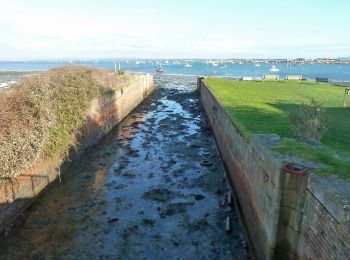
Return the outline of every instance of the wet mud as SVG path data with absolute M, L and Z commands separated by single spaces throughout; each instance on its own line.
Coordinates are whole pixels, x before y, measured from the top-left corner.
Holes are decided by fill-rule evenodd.
M 62 176 L 62 182 L 54 185 L 11 225 L 0 236 L 0 258 L 21 259 L 25 258 L 40 259 L 52 258 L 77 259 L 254 259 L 236 208 L 227 204 L 226 194 L 229 190 L 225 178 L 223 169 L 213 136 L 195 91 L 196 79 L 191 77 L 179 77 L 164 76 L 155 79 L 158 89 L 137 108 L 96 147 L 82 158 L 72 164 L 68 172 Z M 231 232 L 226 232 L 226 219 L 230 216 Z

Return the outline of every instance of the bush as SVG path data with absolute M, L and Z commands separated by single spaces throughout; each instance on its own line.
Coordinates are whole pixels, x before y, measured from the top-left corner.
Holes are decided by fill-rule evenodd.
M 77 144 L 76 137 L 88 116 L 92 100 L 99 97 L 103 93 L 116 90 L 129 80 L 130 76 L 116 76 L 101 70 L 78 66 L 67 66 L 34 75 L 25 79 L 16 87 L 0 92 L 0 178 L 10 178 L 19 174 L 39 159 L 50 157 L 65 158 L 68 154 L 69 150 Z
M 118 75 L 125 75 L 126 74 L 124 70 L 119 70 L 115 73 Z
M 42 124 L 41 124 L 36 116 L 36 112 L 34 108 L 30 106 L 27 89 L 23 86 L 22 86 L 16 91 L 11 90 L 7 92 L 2 92 L 0 96 L 0 104 L 1 108 L 0 113 L 0 177 L 7 177 L 15 175 L 16 172 L 28 166 L 29 162 L 35 160 L 39 156 L 38 152 L 42 146 L 45 138 L 45 131 Z
M 326 131 L 326 127 L 325 108 L 323 104 L 310 97 L 310 103 L 308 104 L 303 103 L 299 105 L 298 109 L 294 111 L 289 113 L 289 118 L 293 132 L 295 137 L 304 138 L 308 138 L 320 140 L 322 136 Z

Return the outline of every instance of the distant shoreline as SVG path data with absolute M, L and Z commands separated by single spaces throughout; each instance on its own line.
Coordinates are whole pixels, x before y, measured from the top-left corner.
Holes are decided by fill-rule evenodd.
M 145 74 L 145 73 L 157 75 L 155 71 L 157 67 L 161 66 L 165 72 L 161 74 L 171 76 L 218 77 L 238 79 L 244 77 L 260 78 L 264 75 L 272 74 L 277 75 L 281 78 L 285 78 L 288 75 L 300 75 L 304 78 L 312 80 L 319 78 L 327 78 L 332 82 L 350 82 L 350 64 L 309 64 L 281 63 L 265 63 L 273 60 L 221 60 L 169 60 L 148 60 L 134 59 L 132 60 L 123 60 L 109 61 L 97 60 L 89 62 L 68 61 L 59 63 L 57 62 L 11 62 L 0 62 L 0 83 L 6 83 L 13 80 L 17 80 L 28 75 L 38 73 L 59 67 L 80 65 L 107 70 L 112 72 L 119 68 L 122 70 L 132 74 Z M 300 59 L 297 62 L 308 62 L 308 60 Z M 331 61 L 328 59 L 319 59 L 322 61 Z M 286 60 L 274 60 L 276 62 L 281 62 Z
M 17 85 L 23 78 L 36 73 L 41 72 L 39 71 L 0 71 L 0 91 L 3 90 L 10 88 L 13 86 Z
M 20 74 L 29 74 L 41 72 L 44 70 L 34 70 L 36 71 L 28 70 L 9 70 L 1 71 L 0 69 L 0 75 L 6 75 L 17 74 L 15 75 Z

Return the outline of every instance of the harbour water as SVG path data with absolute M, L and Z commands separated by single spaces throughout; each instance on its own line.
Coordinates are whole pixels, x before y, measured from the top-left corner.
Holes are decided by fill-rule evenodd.
M 137 73 L 155 73 L 155 69 L 161 65 L 164 70 L 164 74 L 171 75 L 217 76 L 232 77 L 240 77 L 244 76 L 255 77 L 260 77 L 265 74 L 278 74 L 282 78 L 290 74 L 297 74 L 309 79 L 313 79 L 317 77 L 323 77 L 328 78 L 333 81 L 350 81 L 350 64 L 284 64 L 280 63 L 274 64 L 279 71 L 271 72 L 272 64 L 263 63 L 258 65 L 252 63 L 246 64 L 233 63 L 226 61 L 214 62 L 210 63 L 205 60 L 140 60 L 132 59 L 128 60 L 81 60 L 77 61 L 71 60 L 30 61 L 0 61 L 0 73 L 6 71 L 39 71 L 71 64 L 77 64 L 112 70 L 117 69 L 120 64 L 120 68 L 127 71 Z

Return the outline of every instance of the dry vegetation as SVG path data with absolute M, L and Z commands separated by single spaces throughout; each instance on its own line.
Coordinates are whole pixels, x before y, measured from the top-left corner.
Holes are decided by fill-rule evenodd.
M 289 119 L 294 136 L 300 138 L 314 139 L 321 140 L 322 136 L 326 131 L 326 122 L 325 113 L 326 111 L 324 105 L 313 98 L 310 98 L 309 104 L 307 103 L 301 103 L 298 108 L 293 111 L 289 112 Z
M 18 86 L 0 93 L 0 179 L 11 178 L 19 174 L 36 161 L 48 157 L 55 157 L 64 158 L 72 147 L 76 146 L 76 136 L 84 122 L 87 118 L 92 100 L 107 91 L 112 91 L 123 86 L 132 76 L 116 76 L 101 70 L 78 66 L 69 66 L 63 68 L 53 69 L 47 72 L 40 73 L 24 79 Z

